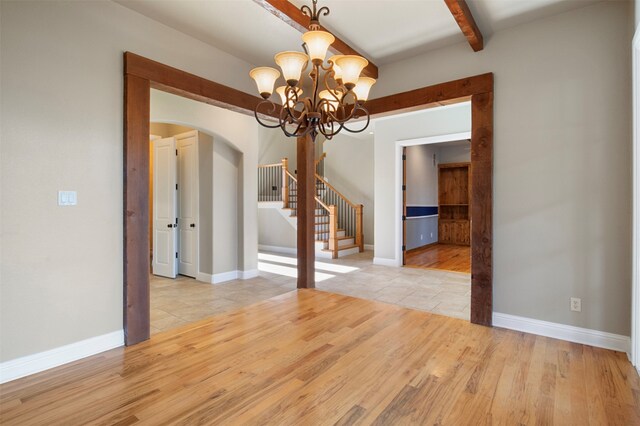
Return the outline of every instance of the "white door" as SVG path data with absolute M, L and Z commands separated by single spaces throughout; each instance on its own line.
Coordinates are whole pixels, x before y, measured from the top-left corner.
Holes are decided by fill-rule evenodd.
M 153 257 L 152 268 L 153 274 L 171 278 L 175 278 L 177 274 L 177 241 L 176 236 L 177 202 L 176 189 L 177 181 L 177 155 L 175 138 L 171 137 L 153 141 L 153 234 Z
M 191 132 L 188 137 L 177 136 L 178 162 L 178 255 L 178 274 L 195 277 L 197 269 L 198 247 L 198 231 L 197 227 L 198 209 L 198 155 L 197 132 Z

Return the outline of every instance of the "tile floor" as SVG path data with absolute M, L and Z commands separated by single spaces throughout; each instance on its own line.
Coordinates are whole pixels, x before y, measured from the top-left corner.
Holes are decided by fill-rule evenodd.
M 409 268 L 398 268 L 372 265 L 373 252 L 366 252 L 335 260 L 321 259 L 316 262 L 316 287 L 320 290 L 380 301 L 463 319 L 469 319 L 470 289 L 470 274 Z M 249 305 L 295 289 L 295 260 L 294 256 L 272 253 L 259 253 L 260 276 L 249 280 L 238 280 L 216 285 L 201 282 L 183 276 L 174 280 L 151 276 L 151 332 L 157 333 L 225 311 Z

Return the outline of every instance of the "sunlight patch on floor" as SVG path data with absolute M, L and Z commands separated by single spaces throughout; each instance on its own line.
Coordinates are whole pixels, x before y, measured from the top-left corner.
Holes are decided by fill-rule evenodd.
M 316 269 L 331 272 L 344 274 L 357 271 L 359 268 L 350 266 L 320 262 L 316 261 L 315 266 Z M 292 265 L 297 266 L 297 259 L 289 257 L 270 254 L 262 253 L 258 253 L 258 259 L 263 261 L 270 262 Z
M 297 268 L 288 267 L 280 265 L 269 263 L 262 262 L 258 262 L 258 269 L 259 271 L 271 273 L 290 277 L 297 278 Z M 331 278 L 335 278 L 335 275 L 328 274 L 320 272 L 315 272 L 315 282 L 321 282 Z

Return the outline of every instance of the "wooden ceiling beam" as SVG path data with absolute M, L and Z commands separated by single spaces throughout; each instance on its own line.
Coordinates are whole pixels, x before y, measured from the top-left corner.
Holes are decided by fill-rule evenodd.
M 467 39 L 470 45 L 475 52 L 482 51 L 484 47 L 482 34 L 476 23 L 468 6 L 465 0 L 444 0 L 446 4 L 460 28 Z
M 287 0 L 255 0 L 253 1 L 268 11 L 297 30 L 302 33 L 308 31 L 310 20 L 308 16 L 304 14 L 293 4 Z M 335 42 L 330 46 L 330 50 L 336 53 L 346 55 L 353 55 L 364 56 L 351 47 L 345 42 L 335 35 Z M 369 64 L 363 71 L 363 75 L 377 79 L 378 77 L 378 67 L 369 60 Z M 324 27 L 320 28 L 325 31 L 332 32 Z

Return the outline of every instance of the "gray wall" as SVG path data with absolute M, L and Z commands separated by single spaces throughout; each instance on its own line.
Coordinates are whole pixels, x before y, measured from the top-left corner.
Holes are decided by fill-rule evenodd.
M 603 2 L 499 32 L 488 39 L 484 51 L 473 54 L 465 42 L 399 62 L 381 66 L 379 75 L 384 76 L 374 88 L 376 97 L 486 72 L 495 72 L 494 183 L 493 211 L 494 215 L 494 310 L 499 312 L 626 335 L 630 334 L 631 230 L 631 32 L 630 5 L 626 2 Z M 570 312 L 568 301 L 573 296 L 582 298 L 582 313 Z M 376 223 L 376 256 L 394 257 L 379 245 L 380 233 Z M 376 139 L 376 172 L 378 176 L 378 159 L 386 156 Z M 376 190 L 376 200 L 382 199 Z
M 238 265 L 238 217 L 239 189 L 240 154 L 227 144 L 216 139 L 213 146 L 213 232 L 213 273 L 217 274 L 241 269 Z
M 438 206 L 438 173 L 437 160 L 438 146 L 426 144 L 407 147 L 406 175 L 407 181 L 406 202 L 408 206 Z M 406 227 L 406 239 L 405 243 L 407 250 L 433 243 L 438 241 L 438 216 L 434 217 L 407 218 Z M 436 158 L 434 164 L 434 154 Z
M 259 233 L 258 238 L 260 246 L 267 246 L 296 249 L 297 245 L 297 234 L 296 230 L 282 215 L 276 208 L 258 208 L 258 229 Z
M 351 201 L 357 204 L 363 204 L 363 228 L 365 244 L 374 244 L 374 190 L 373 171 L 374 167 L 373 154 L 373 136 L 356 138 L 345 134 L 339 134 L 332 139 L 324 142 L 324 151 L 327 155 L 325 162 L 325 176 L 333 186 Z
M 470 142 L 468 142 L 463 145 L 456 144 L 452 146 L 448 146 L 445 144 L 439 146 L 437 155 L 439 164 L 469 162 L 471 161 L 470 148 Z
M 215 237 L 213 233 L 213 203 L 214 191 L 213 186 L 215 170 L 213 166 L 214 154 L 213 150 L 214 144 L 213 137 L 199 131 L 198 141 L 199 181 L 199 220 L 198 224 L 199 246 L 199 272 L 207 274 L 213 274 L 213 258 L 215 254 L 213 250 L 213 241 Z M 235 206 L 228 206 L 232 208 L 235 210 Z M 233 238 L 237 241 L 237 235 Z
M 2 195 L 0 230 L 2 241 L 0 260 L 0 333 L 2 337 L 0 362 L 39 352 L 122 329 L 123 223 L 122 204 L 123 136 L 123 51 L 130 51 L 250 93 L 255 93 L 254 83 L 246 77 L 252 65 L 110 1 L 63 2 L 59 1 L 1 1 L 0 6 L 0 82 L 2 94 L 0 101 L 0 188 Z M 78 205 L 74 207 L 57 207 L 57 190 L 78 190 Z

